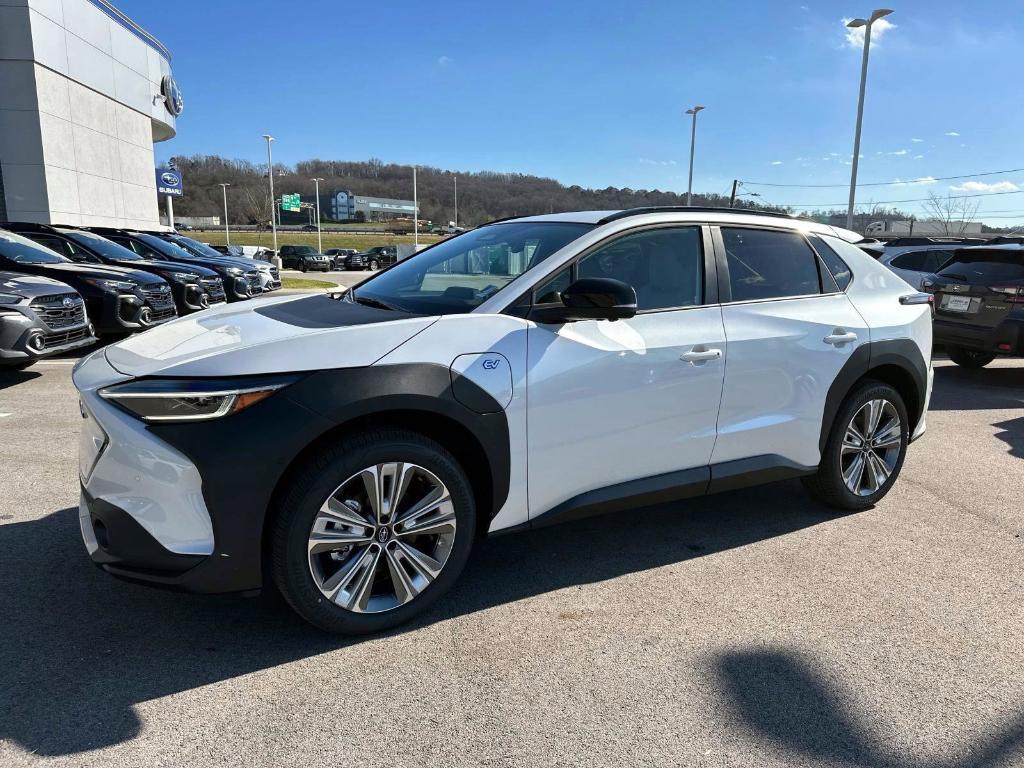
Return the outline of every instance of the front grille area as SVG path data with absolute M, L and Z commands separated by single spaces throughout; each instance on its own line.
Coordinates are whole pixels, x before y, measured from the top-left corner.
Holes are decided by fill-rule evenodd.
M 262 292 L 261 285 L 261 280 L 258 271 L 254 270 L 246 273 L 245 278 L 251 293 L 258 294 Z
M 32 301 L 30 306 L 41 318 L 47 327 L 53 330 L 85 325 L 85 308 L 83 300 L 74 292 L 40 297 Z
M 270 271 L 271 276 L 274 281 L 278 281 L 280 278 L 279 271 L 276 266 L 271 266 L 269 271 Z
M 200 280 L 200 283 L 209 296 L 209 302 L 214 303 L 225 301 L 225 292 L 221 278 L 204 278 Z
M 156 310 L 161 310 L 167 307 L 174 309 L 174 302 L 170 287 L 166 285 L 154 288 L 144 288 L 142 292 L 147 304 L 153 309 L 155 314 Z
M 87 328 L 83 327 L 77 329 L 43 335 L 43 349 L 50 349 L 87 338 L 89 333 Z

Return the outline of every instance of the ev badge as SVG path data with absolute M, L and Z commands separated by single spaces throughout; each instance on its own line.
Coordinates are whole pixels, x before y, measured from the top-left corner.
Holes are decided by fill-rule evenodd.
M 499 364 L 499 358 L 486 358 L 482 363 L 482 367 L 486 370 L 494 370 L 498 368 Z

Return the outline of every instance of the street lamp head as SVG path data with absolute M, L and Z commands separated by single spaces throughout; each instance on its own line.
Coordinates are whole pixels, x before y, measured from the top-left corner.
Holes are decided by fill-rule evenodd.
M 874 10 L 870 18 L 869 22 L 873 22 L 890 14 L 893 13 L 893 9 L 887 9 L 883 8 Z
M 273 136 L 269 134 L 264 134 L 262 137 L 265 139 L 269 142 L 270 142 L 275 140 Z
M 219 186 L 224 187 L 231 186 L 231 184 L 229 183 L 219 183 Z
M 869 22 L 866 19 L 851 19 L 846 25 L 849 28 L 857 28 L 867 26 Z
M 702 110 L 706 107 L 698 105 L 686 110 L 686 114 L 691 115 L 695 115 Z

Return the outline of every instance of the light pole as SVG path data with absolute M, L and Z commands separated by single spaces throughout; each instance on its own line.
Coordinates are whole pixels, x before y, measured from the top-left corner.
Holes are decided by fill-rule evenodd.
M 697 142 L 697 113 L 705 108 L 699 105 L 686 110 L 686 114 L 693 115 L 693 124 L 690 130 L 690 181 L 686 186 L 686 204 L 691 206 L 693 198 L 693 149 Z
M 226 245 L 230 245 L 230 238 L 228 218 L 228 211 L 227 204 L 226 189 L 231 183 L 218 183 L 222 188 L 224 212 L 224 221 Z
M 271 142 L 274 141 L 274 137 L 268 134 L 263 135 L 267 143 L 268 165 L 268 173 L 270 197 L 273 207 L 274 201 L 273 166 L 272 159 Z M 274 213 L 272 208 L 272 215 L 271 222 L 272 226 L 273 248 L 275 255 L 278 249 L 276 230 L 276 223 L 274 217 Z
M 325 179 L 317 177 L 312 179 L 315 185 L 316 205 L 316 223 L 318 238 L 318 252 L 322 252 L 321 226 L 320 219 L 320 208 L 319 187 L 319 183 Z
M 413 169 L 414 206 L 414 249 L 418 251 L 418 206 L 417 183 L 417 168 L 414 164 Z
M 847 28 L 854 28 L 865 27 L 859 93 L 851 171 L 850 190 L 846 225 L 848 229 L 852 229 L 855 203 L 856 187 L 862 122 L 872 23 L 892 13 L 892 9 L 875 9 L 868 19 L 853 19 L 847 23 Z
M 454 185 L 454 224 L 456 231 L 458 227 L 458 208 L 457 185 L 457 176 L 453 177 Z

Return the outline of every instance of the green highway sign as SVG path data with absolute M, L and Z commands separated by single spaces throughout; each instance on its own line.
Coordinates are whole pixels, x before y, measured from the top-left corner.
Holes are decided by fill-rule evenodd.
M 283 211 L 297 212 L 301 211 L 300 195 L 298 193 L 294 194 L 283 194 L 281 200 L 281 206 Z

